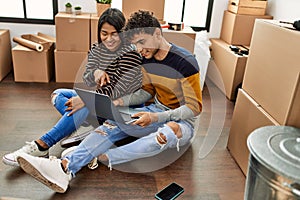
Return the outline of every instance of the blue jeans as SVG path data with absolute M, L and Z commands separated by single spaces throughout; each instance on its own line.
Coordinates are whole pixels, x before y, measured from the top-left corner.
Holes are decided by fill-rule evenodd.
M 74 132 L 86 119 L 89 113 L 88 108 L 84 107 L 76 112 L 72 115 L 68 117 L 68 113 L 71 111 L 66 111 L 67 106 L 65 106 L 65 103 L 71 98 L 78 95 L 77 94 L 74 89 L 56 89 L 52 94 L 52 95 L 56 95 L 56 97 L 51 99 L 54 106 L 62 116 L 52 129 L 50 129 L 47 133 L 43 135 L 40 139 L 48 145 L 48 147 L 51 147 L 65 137 L 68 136 Z
M 194 132 L 193 128 L 187 121 L 178 121 L 176 122 L 180 127 L 182 134 L 182 138 L 178 139 L 171 128 L 164 123 L 153 123 L 146 127 L 141 127 L 137 125 L 130 125 L 118 124 L 110 120 L 107 121 L 107 122 L 100 126 L 84 139 L 71 155 L 65 157 L 69 161 L 68 166 L 69 171 L 74 176 L 82 167 L 87 165 L 91 160 L 101 154 L 105 154 L 109 157 L 110 168 L 112 164 L 118 164 L 131 161 L 137 159 L 156 155 L 168 148 L 173 148 L 188 144 L 193 136 Z M 129 136 L 139 137 L 139 139 L 129 144 L 119 147 L 113 148 L 113 143 Z M 156 112 L 160 112 L 164 111 L 154 105 L 156 104 L 152 104 L 141 108 L 135 108 L 141 111 Z M 158 133 L 163 133 L 167 139 L 167 143 L 164 145 L 159 144 L 156 138 Z

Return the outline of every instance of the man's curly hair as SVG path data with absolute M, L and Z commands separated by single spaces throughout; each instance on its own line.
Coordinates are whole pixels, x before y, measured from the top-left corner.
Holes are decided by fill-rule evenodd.
M 124 29 L 127 39 L 132 39 L 135 34 L 145 33 L 148 34 L 153 34 L 156 28 L 162 29 L 159 22 L 156 17 L 155 18 L 152 12 L 150 13 L 149 11 L 139 10 L 131 15 Z

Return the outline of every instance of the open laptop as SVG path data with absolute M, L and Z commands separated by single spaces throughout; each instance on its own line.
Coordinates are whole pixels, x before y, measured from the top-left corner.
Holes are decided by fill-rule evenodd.
M 116 107 L 113 103 L 109 96 L 92 91 L 84 89 L 78 88 L 74 88 L 77 93 L 81 99 L 82 99 L 85 104 L 85 105 L 89 110 L 92 115 L 104 118 L 104 119 L 108 119 L 113 120 L 117 122 L 125 124 L 129 124 L 138 119 L 130 116 L 138 111 L 134 111 L 132 108 L 126 107 Z

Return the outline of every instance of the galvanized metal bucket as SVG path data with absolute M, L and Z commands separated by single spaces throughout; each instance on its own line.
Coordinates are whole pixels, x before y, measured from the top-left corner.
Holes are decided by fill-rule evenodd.
M 247 140 L 247 144 L 250 152 L 248 170 L 246 181 L 244 200 L 300 200 L 300 129 L 286 126 L 267 126 L 254 130 L 249 136 Z

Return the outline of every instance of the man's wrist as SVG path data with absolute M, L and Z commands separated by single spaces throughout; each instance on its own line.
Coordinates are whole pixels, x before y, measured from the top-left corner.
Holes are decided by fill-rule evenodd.
M 118 98 L 117 101 L 117 106 L 123 106 L 124 104 L 123 100 L 120 98 Z

